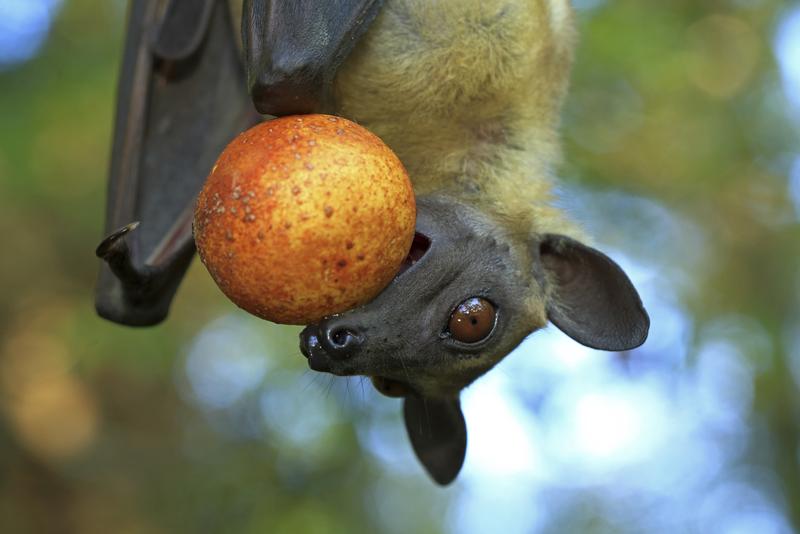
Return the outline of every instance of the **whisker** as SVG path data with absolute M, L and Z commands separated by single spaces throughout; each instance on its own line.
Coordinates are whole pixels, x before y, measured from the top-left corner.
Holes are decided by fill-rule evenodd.
M 319 375 L 308 370 L 301 375 L 306 379 L 306 385 L 302 388 L 301 393 L 305 393 L 312 384 L 316 384 L 317 380 L 319 379 Z
M 411 384 L 411 380 L 402 353 L 399 353 L 398 355 L 406 377 L 409 385 Z
M 334 383 L 335 377 L 331 376 L 328 385 L 325 395 L 325 400 L 329 399 Z

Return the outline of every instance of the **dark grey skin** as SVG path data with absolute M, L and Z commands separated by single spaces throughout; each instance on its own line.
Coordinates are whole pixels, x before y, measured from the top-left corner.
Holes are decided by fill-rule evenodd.
M 650 323 L 637 292 L 623 271 L 609 257 L 568 237 L 555 235 L 528 236 L 523 244 L 475 208 L 443 196 L 418 199 L 417 231 L 431 242 L 423 256 L 393 280 L 376 299 L 361 307 L 310 326 L 301 333 L 301 349 L 313 370 L 345 376 L 370 375 L 377 389 L 387 395 L 404 397 L 405 424 L 416 454 L 436 482 L 446 485 L 453 480 L 462 466 L 466 447 L 466 426 L 459 405 L 460 391 L 494 366 L 529 334 L 544 326 L 548 320 L 581 344 L 604 350 L 629 350 L 644 343 Z M 472 343 L 459 342 L 448 330 L 448 320 L 458 304 L 472 297 L 482 297 L 494 305 L 496 312 L 493 328 L 485 339 Z
M 136 327 L 161 323 L 194 254 L 191 225 L 194 200 L 220 151 L 235 135 L 263 118 L 254 111 L 276 116 L 336 110 L 330 89 L 338 69 L 381 9 L 384 0 L 246 0 L 242 25 L 244 59 L 239 52 L 226 0 L 131 0 L 109 177 L 106 236 L 95 252 L 102 260 L 96 295 L 97 312 L 111 321 Z M 312 369 L 339 375 L 366 375 L 383 394 L 404 398 L 404 420 L 415 453 L 436 482 L 447 485 L 459 473 L 466 448 L 466 425 L 458 402 L 460 391 L 498 362 L 532 332 L 550 322 L 584 345 L 605 350 L 629 350 L 644 342 L 650 322 L 632 285 L 620 268 L 604 254 L 562 235 L 511 236 L 478 207 L 441 196 L 417 198 L 419 245 L 410 254 L 416 261 L 369 304 L 304 329 L 300 345 Z M 482 297 L 497 310 L 485 339 L 471 343 L 458 342 L 447 328 L 455 307 L 471 297 Z

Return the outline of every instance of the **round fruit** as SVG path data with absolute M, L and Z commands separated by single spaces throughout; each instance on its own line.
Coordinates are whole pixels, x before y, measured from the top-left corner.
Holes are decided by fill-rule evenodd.
M 266 121 L 239 135 L 223 151 L 199 195 L 194 216 L 194 236 L 201 259 L 224 294 L 242 308 L 262 318 L 283 324 L 309 324 L 368 302 L 384 288 L 397 273 L 413 239 L 416 213 L 414 195 L 407 173 L 396 155 L 375 135 L 351 121 L 328 115 L 301 115 Z

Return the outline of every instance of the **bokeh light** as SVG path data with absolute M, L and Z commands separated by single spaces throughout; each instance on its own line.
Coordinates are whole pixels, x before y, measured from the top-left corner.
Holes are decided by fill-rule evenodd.
M 796 113 L 800 111 L 800 7 L 794 6 L 785 13 L 780 22 L 775 35 L 774 46 L 780 68 L 780 72 L 786 97 L 792 105 Z
M 216 320 L 203 329 L 195 339 L 189 349 L 186 365 L 186 373 L 193 394 L 201 404 L 210 408 L 222 408 L 229 407 L 247 393 L 260 385 L 268 370 L 270 362 L 265 354 L 265 347 L 252 328 L 248 327 L 247 320 L 237 315 L 229 315 Z
M 16 438 L 42 460 L 57 462 L 68 460 L 85 452 L 93 443 L 99 430 L 100 416 L 94 397 L 83 381 L 71 371 L 74 359 L 56 337 L 42 333 L 42 329 L 59 320 L 59 311 L 31 312 L 15 329 L 15 334 L 5 339 L 0 352 L 0 412 L 7 416 Z
M 691 48 L 689 61 L 687 61 L 689 79 L 702 91 L 710 96 L 718 98 L 730 98 L 739 92 L 750 79 L 757 63 L 760 44 L 757 35 L 745 20 L 731 16 L 715 14 L 705 18 L 692 25 L 687 31 L 687 40 Z
M 58 13 L 63 0 L 4 0 L 0 4 L 0 70 L 28 60 L 35 56 L 42 46 Z

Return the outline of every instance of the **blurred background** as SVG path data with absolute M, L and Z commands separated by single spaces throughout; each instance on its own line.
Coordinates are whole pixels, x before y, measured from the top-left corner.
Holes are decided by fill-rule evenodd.
M 585 349 L 551 328 L 534 335 L 492 372 L 466 391 L 463 400 L 470 436 L 465 467 L 455 485 L 436 488 L 413 458 L 400 417 L 400 402 L 381 397 L 360 379 L 337 379 L 309 372 L 297 348 L 297 328 L 278 327 L 245 315 L 224 299 L 196 260 L 164 325 L 132 330 L 96 318 L 92 302 L 97 263 L 92 251 L 101 238 L 113 110 L 127 5 L 123 0 L 0 0 L 0 386 L 0 532 L 159 533 L 185 532 L 278 533 L 693 532 L 783 534 L 800 530 L 800 49 L 800 3 L 775 0 L 649 1 L 635 0 L 575 0 L 583 35 L 564 123 L 567 163 L 561 168 L 563 205 L 631 275 L 650 313 L 653 325 L 647 344 L 632 353 L 612 354 Z

